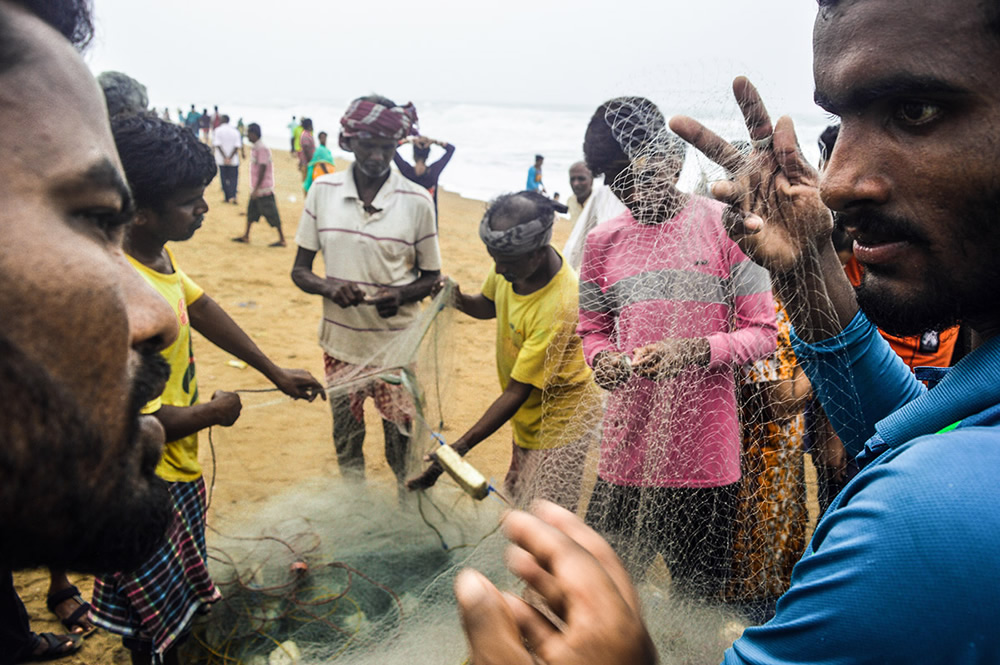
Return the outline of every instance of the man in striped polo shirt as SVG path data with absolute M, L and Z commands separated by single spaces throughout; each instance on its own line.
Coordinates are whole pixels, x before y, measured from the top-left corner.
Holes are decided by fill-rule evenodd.
M 736 408 L 733 368 L 769 355 L 776 347 L 776 319 L 767 272 L 750 261 L 728 237 L 722 222 L 722 204 L 677 190 L 676 184 L 684 159 L 684 143 L 668 131 L 660 110 L 647 99 L 622 96 L 600 106 L 588 126 L 583 150 L 592 173 L 601 174 L 630 210 L 591 231 L 586 240 L 580 279 L 580 333 L 586 358 L 599 385 L 609 391 L 597 481 L 586 520 L 609 538 L 637 580 L 659 552 L 670 568 L 674 591 L 695 597 L 717 598 L 728 570 L 736 496 L 733 489 L 740 478 L 740 433 Z
M 405 479 L 407 450 L 414 405 L 404 387 L 383 381 L 386 371 L 400 370 L 402 361 L 393 357 L 399 342 L 420 314 L 418 302 L 429 294 L 441 271 L 433 202 L 427 190 L 389 169 L 399 141 L 415 130 L 415 115 L 411 106 L 401 107 L 386 98 L 372 95 L 354 100 L 341 120 L 340 147 L 355 154 L 355 162 L 346 171 L 320 176 L 310 188 L 296 236 L 298 250 L 291 278 L 304 292 L 323 296 L 323 319 L 319 328 L 334 424 L 333 437 L 341 473 L 346 479 L 363 480 L 365 474 L 363 448 L 365 433 L 363 402 L 371 396 L 383 420 L 386 458 L 401 486 Z M 316 275 L 311 268 L 317 251 L 323 254 L 325 276 Z

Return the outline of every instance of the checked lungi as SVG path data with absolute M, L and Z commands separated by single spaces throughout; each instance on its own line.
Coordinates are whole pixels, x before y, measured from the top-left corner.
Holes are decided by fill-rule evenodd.
M 161 654 L 187 634 L 196 613 L 205 606 L 220 599 L 221 595 L 211 580 L 206 564 L 207 555 L 205 537 L 206 490 L 203 478 L 194 481 L 167 483 L 175 511 L 164 542 L 154 555 L 135 570 L 95 578 L 91 617 L 93 623 L 109 631 L 123 636 L 123 643 L 130 649 L 140 651 L 150 650 L 155 654 Z

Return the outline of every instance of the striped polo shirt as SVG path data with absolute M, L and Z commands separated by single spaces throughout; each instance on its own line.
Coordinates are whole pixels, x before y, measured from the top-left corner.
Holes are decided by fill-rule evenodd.
M 296 235 L 296 244 L 306 250 L 322 252 L 327 278 L 352 282 L 369 294 L 375 294 L 382 286 L 403 286 L 416 280 L 422 271 L 440 271 L 441 263 L 432 200 L 426 189 L 411 182 L 393 170 L 371 203 L 376 212 L 366 213 L 357 191 L 352 168 L 317 178 L 309 191 Z M 330 356 L 349 363 L 379 366 L 383 364 L 383 355 L 420 314 L 419 302 L 405 304 L 394 317 L 382 318 L 371 304 L 342 308 L 324 297 L 323 316 L 319 331 L 320 345 Z
M 580 276 L 580 316 L 578 329 L 589 365 L 601 350 L 617 350 L 631 355 L 637 348 L 669 338 L 707 338 L 712 352 L 708 367 L 689 367 L 670 380 L 653 381 L 635 376 L 608 396 L 599 471 L 601 478 L 618 485 L 676 487 L 719 487 L 739 480 L 739 428 L 735 400 L 734 368 L 770 355 L 776 348 L 776 320 L 768 272 L 751 262 L 728 237 L 721 222 L 723 204 L 695 195 L 678 215 L 660 225 L 638 223 L 628 211 L 596 228 L 587 236 Z

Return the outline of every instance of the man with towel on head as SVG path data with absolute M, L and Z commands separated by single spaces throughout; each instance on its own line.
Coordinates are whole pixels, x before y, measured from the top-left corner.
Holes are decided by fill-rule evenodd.
M 539 497 L 553 501 L 575 511 L 588 450 L 598 442 L 602 415 L 601 394 L 585 361 L 580 338 L 576 334 L 579 289 L 577 275 L 551 243 L 556 204 L 538 192 L 527 191 L 499 196 L 490 206 L 480 225 L 479 235 L 494 263 L 478 295 L 465 295 L 455 285 L 454 307 L 477 319 L 497 321 L 496 362 L 502 393 L 466 433 L 450 445 L 462 456 L 510 420 L 513 432 L 512 459 L 504 484 L 516 505 L 526 506 Z M 443 471 L 437 462 L 407 484 L 413 490 L 432 486 Z
M 342 475 L 347 479 L 364 480 L 363 444 L 365 436 L 363 402 L 372 396 L 383 421 L 387 461 L 401 484 L 404 479 L 410 427 L 415 412 L 412 400 L 403 386 L 383 381 L 387 369 L 400 369 L 388 359 L 419 314 L 418 301 L 429 295 L 440 274 L 440 258 L 432 198 L 425 188 L 411 182 L 390 168 L 399 140 L 416 132 L 416 115 L 411 104 L 403 107 L 381 96 L 372 95 L 354 100 L 341 120 L 340 148 L 356 154 L 351 168 L 317 178 L 309 190 L 296 237 L 298 249 L 291 279 L 305 292 L 323 296 L 323 319 L 319 329 L 328 387 L 351 385 L 347 390 L 330 393 L 334 424 L 334 442 Z M 314 274 L 312 267 L 316 252 L 323 252 L 325 276 Z

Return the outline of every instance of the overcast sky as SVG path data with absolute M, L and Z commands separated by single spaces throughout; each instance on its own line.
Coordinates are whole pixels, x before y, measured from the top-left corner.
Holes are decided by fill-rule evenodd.
M 398 100 L 592 106 L 615 94 L 636 93 L 663 99 L 664 95 L 715 90 L 722 101 L 735 74 L 750 74 L 774 110 L 807 111 L 812 103 L 811 28 L 817 6 L 810 0 L 630 0 L 558 2 L 550 0 L 446 0 L 359 2 L 340 0 L 95 0 L 98 34 L 88 58 L 95 73 L 110 69 L 122 70 L 147 84 L 153 104 L 229 104 L 281 105 L 301 101 L 337 101 L 376 91 Z

